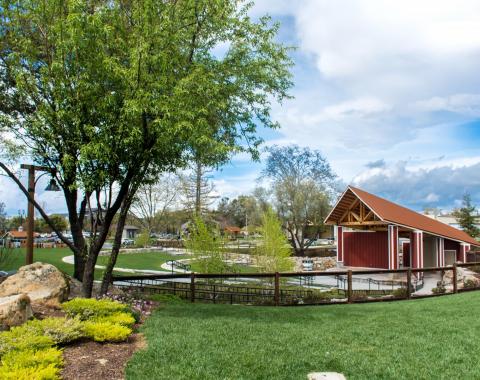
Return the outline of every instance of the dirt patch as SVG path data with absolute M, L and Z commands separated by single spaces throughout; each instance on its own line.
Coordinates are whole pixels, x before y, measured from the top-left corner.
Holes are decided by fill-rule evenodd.
M 145 339 L 141 333 L 137 333 L 131 335 L 126 342 L 116 343 L 100 343 L 89 341 L 79 343 L 65 348 L 64 351 L 65 367 L 61 374 L 65 380 L 102 380 L 107 379 L 111 380 L 124 379 L 124 370 L 127 362 L 134 352 L 146 346 Z

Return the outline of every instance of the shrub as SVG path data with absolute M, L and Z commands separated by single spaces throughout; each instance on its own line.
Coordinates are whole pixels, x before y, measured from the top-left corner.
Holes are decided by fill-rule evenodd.
M 468 279 L 464 281 L 464 288 L 475 288 L 476 286 L 476 285 L 475 281 L 471 279 Z
M 6 369 L 2 366 L 0 366 L 0 379 L 5 380 L 55 380 L 60 379 L 60 369 L 54 365 L 50 365 L 43 367 L 36 367 L 24 368 Z
M 1 332 L 0 337 L 0 357 L 11 351 L 21 351 L 30 349 L 35 350 L 39 350 L 52 347 L 55 343 L 51 337 L 45 336 L 40 332 L 27 323 L 21 326 L 12 328 L 10 331 Z
M 51 347 L 46 349 L 36 350 L 31 349 L 18 351 L 11 351 L 2 357 L 2 369 L 15 369 L 37 367 L 45 367 L 52 365 L 59 367 L 63 366 L 63 360 L 62 351 L 56 348 Z
M 107 341 L 112 342 L 118 342 L 126 340 L 132 332 L 130 328 L 117 324 L 111 322 L 95 321 L 85 321 L 84 324 L 86 336 L 98 342 L 103 342 Z
M 38 330 L 40 334 L 42 334 L 52 339 L 57 344 L 64 344 L 84 337 L 83 324 L 78 317 L 74 318 L 47 318 L 43 320 L 35 320 L 27 323 L 33 328 Z
M 31 380 L 36 379 L 41 380 L 60 379 L 59 375 L 60 369 L 63 365 L 63 358 L 61 350 L 54 348 L 45 348 L 47 349 L 35 350 L 30 349 L 18 351 L 11 351 L 2 357 L 2 364 L 0 367 L 0 379 L 10 379 L 21 380 L 19 379 Z
M 108 299 L 101 299 L 101 300 L 81 298 L 77 298 L 70 301 L 63 303 L 62 307 L 69 317 L 77 316 L 82 320 L 87 320 L 92 318 L 106 316 L 120 312 L 128 312 L 130 311 L 128 306 L 118 302 L 112 301 Z
M 402 287 L 394 290 L 393 293 L 392 293 L 395 298 L 407 298 L 408 294 L 408 289 L 403 287 Z
M 153 294 L 149 296 L 149 299 L 156 302 L 167 303 L 183 303 L 186 301 L 180 297 L 176 295 L 170 294 Z
M 134 317 L 129 313 L 121 312 L 113 314 L 107 316 L 99 317 L 98 317 L 93 321 L 100 322 L 108 322 L 128 327 L 132 327 L 135 323 L 136 322 Z
M 440 282 L 437 282 L 437 287 L 432 289 L 432 293 L 435 294 L 442 294 L 446 292 L 446 288 L 444 283 L 442 281 L 438 281 Z

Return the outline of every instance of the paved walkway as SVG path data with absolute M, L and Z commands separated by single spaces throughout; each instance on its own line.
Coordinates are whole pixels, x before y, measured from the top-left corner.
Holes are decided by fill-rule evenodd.
M 115 271 L 119 272 L 132 273 L 154 274 L 163 274 L 167 273 L 165 271 L 147 270 L 136 269 L 124 268 L 115 267 Z M 70 256 L 66 256 L 62 258 L 62 261 L 69 264 L 74 264 L 74 256 L 72 255 Z M 107 266 L 99 265 L 95 265 L 96 270 L 97 269 L 105 269 L 106 267 Z

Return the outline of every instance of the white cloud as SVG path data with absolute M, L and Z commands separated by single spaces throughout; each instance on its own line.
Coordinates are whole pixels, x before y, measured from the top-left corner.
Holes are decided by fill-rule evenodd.
M 456 167 L 446 164 L 442 166 L 421 168 L 411 168 L 406 161 L 399 161 L 381 168 L 370 169 L 355 178 L 353 182 L 356 186 L 380 195 L 400 204 L 420 210 L 424 207 L 433 206 L 447 209 L 459 204 L 463 196 L 466 192 L 470 193 L 475 202 L 480 202 L 480 163 Z

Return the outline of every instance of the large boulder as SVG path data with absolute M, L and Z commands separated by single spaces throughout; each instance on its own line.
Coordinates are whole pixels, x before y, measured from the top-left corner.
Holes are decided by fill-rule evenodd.
M 21 267 L 16 274 L 9 277 L 0 285 L 0 297 L 4 297 L 19 294 L 26 293 L 32 302 L 36 302 L 52 306 L 56 306 L 68 298 L 69 290 L 69 286 L 63 274 L 54 265 L 38 262 Z
M 0 330 L 6 329 L 13 326 L 17 326 L 22 324 L 32 317 L 33 314 L 30 302 L 30 298 L 25 294 L 18 294 L 0 298 Z

